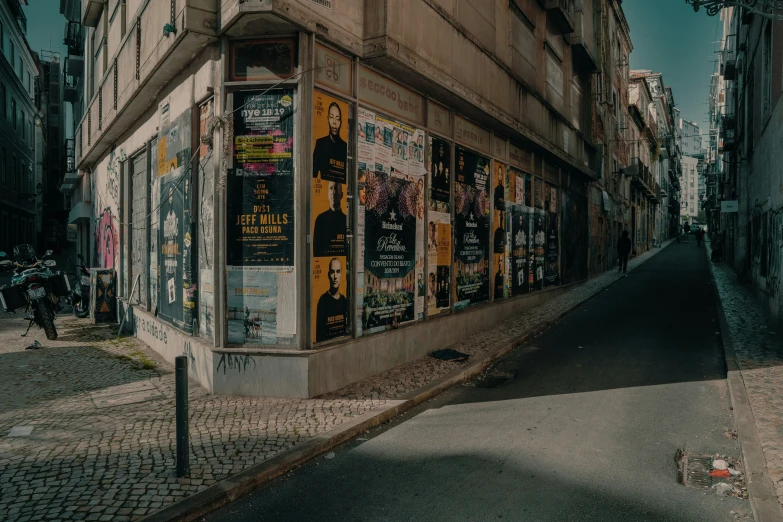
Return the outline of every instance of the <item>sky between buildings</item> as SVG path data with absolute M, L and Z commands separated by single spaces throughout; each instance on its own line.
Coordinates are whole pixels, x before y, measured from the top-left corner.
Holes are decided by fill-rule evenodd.
M 709 17 L 702 9 L 698 14 L 683 0 L 624 0 L 623 6 L 631 31 L 631 36 L 634 48 L 630 60 L 632 69 L 648 69 L 663 73 L 665 85 L 673 89 L 675 101 L 683 118 L 699 123 L 703 137 L 708 129 L 705 122 L 709 89 L 709 78 L 715 67 L 717 43 L 721 36 L 719 17 Z M 55 0 L 28 0 L 30 5 L 25 8 L 28 24 L 28 41 L 33 51 L 50 50 L 63 53 L 64 18 L 59 12 L 59 2 Z
M 719 16 L 709 17 L 703 8 L 697 13 L 683 0 L 625 0 L 622 5 L 631 31 L 631 37 L 634 48 L 630 60 L 632 69 L 648 69 L 663 73 L 665 86 L 672 88 L 676 107 L 680 109 L 682 118 L 698 123 L 703 141 L 709 128 L 705 120 L 707 116 L 710 77 L 715 70 L 717 55 L 713 52 L 718 49 L 722 31 Z

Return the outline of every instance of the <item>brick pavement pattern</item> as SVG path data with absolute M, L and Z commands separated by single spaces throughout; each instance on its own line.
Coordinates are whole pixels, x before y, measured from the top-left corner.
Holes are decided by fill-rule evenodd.
M 729 328 L 735 354 L 745 386 L 770 477 L 776 490 L 779 502 L 783 505 L 783 353 L 780 349 L 783 344 L 783 335 L 769 327 L 766 314 L 753 294 L 749 285 L 741 285 L 734 270 L 724 262 L 710 263 Z M 707 255 L 711 256 L 711 244 L 706 242 Z
M 462 365 L 424 357 L 316 399 L 253 398 L 209 395 L 193 381 L 190 385 L 191 477 L 184 479 L 175 478 L 174 368 L 136 338 L 116 338 L 116 326 L 96 325 L 63 315 L 57 321 L 60 338 L 49 342 L 35 326 L 27 338 L 20 337 L 25 325 L 19 314 L 0 317 L 0 520 L 16 521 L 41 520 L 133 520 L 147 515 L 253 465 L 257 464 L 392 400 L 397 399 L 448 374 Z M 495 328 L 471 337 L 452 347 L 475 357 L 494 351 L 540 322 L 553 320 L 623 276 L 611 270 Z M 655 249 L 629 262 L 630 271 L 660 250 Z M 35 338 L 44 345 L 40 350 L 24 350 Z M 33 427 L 29 435 L 15 436 L 22 427 Z

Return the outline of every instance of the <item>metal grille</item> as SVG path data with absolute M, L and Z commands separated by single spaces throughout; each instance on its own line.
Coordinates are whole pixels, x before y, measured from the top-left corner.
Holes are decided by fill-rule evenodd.
M 136 31 L 136 65 L 135 78 L 138 80 L 140 77 L 140 63 L 141 41 L 141 17 L 137 20 Z
M 99 92 L 98 103 L 99 101 L 98 110 L 98 130 L 101 130 L 102 126 L 102 116 L 103 112 L 102 111 L 103 107 L 102 88 Z
M 118 102 L 118 69 L 117 62 L 115 59 L 114 70 L 114 78 L 113 101 L 113 107 L 115 111 L 117 110 Z

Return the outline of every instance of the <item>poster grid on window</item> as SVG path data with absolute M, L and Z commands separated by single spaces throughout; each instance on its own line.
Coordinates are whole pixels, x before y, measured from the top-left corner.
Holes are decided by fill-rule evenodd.
M 363 273 L 357 277 L 357 329 L 360 336 L 382 331 L 424 318 L 426 287 L 424 279 L 425 257 L 424 235 L 425 179 L 425 132 L 421 129 L 360 107 L 357 121 L 358 135 L 357 154 L 359 175 L 358 182 L 359 203 L 357 248 L 360 254 L 357 270 Z
M 233 92 L 229 104 L 233 108 L 234 128 L 232 157 L 226 184 L 226 303 L 227 341 L 229 345 L 254 346 L 291 346 L 296 344 L 296 314 L 285 312 L 296 309 L 294 176 L 296 150 L 294 132 L 298 99 L 292 86 L 273 90 L 246 90 Z
M 491 159 L 463 146 L 457 144 L 455 152 L 454 211 L 454 222 L 455 234 L 453 262 L 456 282 L 454 286 L 455 311 L 471 306 L 489 301 L 490 291 L 489 273 L 490 267 L 489 237 L 490 219 L 490 200 L 488 183 L 491 183 Z
M 311 303 L 310 320 L 313 343 L 320 343 L 351 335 L 351 306 L 353 261 L 350 254 L 352 245 L 349 241 L 353 198 L 349 196 L 353 188 L 349 151 L 352 138 L 353 104 L 316 89 L 313 94 L 311 195 L 310 204 L 310 273 Z

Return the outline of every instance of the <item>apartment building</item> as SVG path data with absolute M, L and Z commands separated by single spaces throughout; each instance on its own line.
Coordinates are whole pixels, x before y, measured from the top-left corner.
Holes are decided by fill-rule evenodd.
M 35 103 L 34 83 L 37 75 L 36 64 L 26 41 L 27 21 L 21 5 L 26 5 L 26 0 L 2 0 L 0 4 L 0 249 L 10 253 L 16 244 L 25 243 L 37 244 L 36 215 L 42 207 L 38 180 L 34 176 L 36 161 L 35 138 L 37 109 Z
M 751 282 L 759 298 L 775 320 L 780 321 L 783 316 L 781 261 L 783 254 L 783 192 L 779 189 L 783 184 L 783 165 L 779 158 L 780 145 L 783 139 L 783 102 L 783 63 L 779 58 L 783 52 L 783 31 L 779 23 L 745 9 L 734 7 L 721 11 L 723 26 L 718 68 L 715 73 L 710 94 L 711 138 L 708 152 L 711 168 L 707 186 L 710 215 L 717 235 L 725 245 L 725 257 L 744 278 Z
M 593 6 L 598 44 L 598 70 L 594 77 L 594 90 L 592 108 L 592 134 L 598 153 L 599 175 L 590 187 L 590 242 L 589 259 L 591 277 L 617 266 L 616 245 L 623 231 L 631 228 L 629 181 L 622 173 L 624 168 L 630 166 L 629 142 L 630 130 L 628 112 L 628 86 L 630 55 L 633 49 L 629 27 L 620 2 L 613 0 L 596 0 Z

